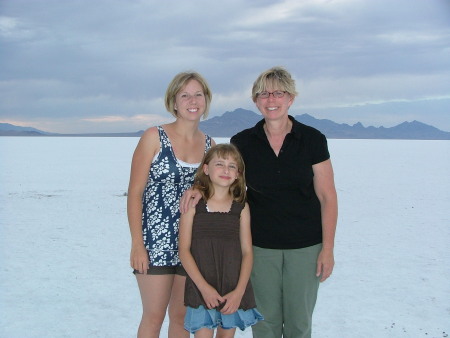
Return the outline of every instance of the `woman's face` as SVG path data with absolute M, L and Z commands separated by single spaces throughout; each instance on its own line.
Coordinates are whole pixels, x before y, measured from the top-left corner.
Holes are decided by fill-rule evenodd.
M 201 118 L 205 111 L 206 107 L 206 99 L 201 84 L 196 80 L 189 80 L 186 84 L 177 94 L 175 98 L 175 107 L 177 114 L 177 118 L 184 118 L 190 120 L 197 120 Z
M 293 104 L 294 98 L 290 94 L 275 86 L 271 86 L 266 88 L 266 90 L 258 95 L 255 102 L 257 107 L 264 117 L 265 119 L 274 120 L 287 116 L 289 108 Z M 269 94 L 268 98 L 261 97 L 261 94 Z

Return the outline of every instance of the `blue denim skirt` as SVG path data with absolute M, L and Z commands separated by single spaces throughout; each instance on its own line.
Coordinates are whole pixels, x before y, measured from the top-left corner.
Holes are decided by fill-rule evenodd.
M 240 309 L 234 313 L 226 315 L 215 309 L 207 309 L 203 306 L 199 306 L 198 308 L 191 308 L 188 305 L 184 323 L 184 328 L 191 333 L 194 333 L 201 328 L 214 329 L 219 326 L 225 329 L 239 328 L 242 332 L 246 328 L 255 324 L 259 321 L 264 319 L 263 317 L 256 308 L 245 310 Z

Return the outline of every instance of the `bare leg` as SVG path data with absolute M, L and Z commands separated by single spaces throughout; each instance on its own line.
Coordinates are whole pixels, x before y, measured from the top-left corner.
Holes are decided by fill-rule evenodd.
M 172 288 L 171 296 L 169 304 L 169 327 L 168 338 L 189 338 L 189 332 L 184 329 L 184 319 L 186 312 L 186 308 L 184 305 L 184 292 L 186 276 L 175 275 Z
M 171 296 L 171 292 L 174 278 L 174 275 L 148 275 L 136 274 L 136 276 L 141 296 L 143 308 L 143 313 L 137 336 L 139 338 L 159 338 L 161 327 L 165 317 L 168 304 Z
M 230 329 L 224 329 L 220 327 L 218 327 L 217 331 L 216 338 L 233 338 L 235 334 L 236 328 Z
M 214 330 L 205 328 L 203 328 L 195 332 L 195 338 L 212 338 L 214 334 Z

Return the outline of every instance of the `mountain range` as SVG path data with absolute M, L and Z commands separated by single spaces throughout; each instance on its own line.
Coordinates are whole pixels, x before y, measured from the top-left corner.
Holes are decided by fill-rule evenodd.
M 317 119 L 308 114 L 294 116 L 300 122 L 320 130 L 327 138 L 344 139 L 407 139 L 430 140 L 450 140 L 450 132 L 446 132 L 434 127 L 418 121 L 404 122 L 393 127 L 365 127 L 359 122 L 353 125 L 345 124 L 340 124 L 327 119 Z M 252 111 L 239 108 L 233 111 L 227 112 L 220 116 L 216 116 L 204 121 L 200 121 L 200 129 L 206 133 L 214 137 L 230 137 L 242 130 L 254 126 L 258 121 L 262 119 L 262 116 Z M 137 137 L 143 134 L 143 130 L 135 132 L 123 133 L 100 133 L 66 134 L 49 133 L 30 127 L 20 127 L 5 123 L 0 123 L 0 136 L 82 136 L 115 137 Z

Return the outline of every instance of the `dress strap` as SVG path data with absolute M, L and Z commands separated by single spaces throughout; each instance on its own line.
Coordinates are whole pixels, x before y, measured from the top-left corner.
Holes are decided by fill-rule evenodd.
M 209 135 L 205 134 L 206 138 L 205 143 L 205 153 L 211 148 L 212 140 L 212 139 Z
M 162 127 L 163 126 L 157 126 L 157 128 L 159 135 L 160 140 L 161 148 L 162 149 L 168 146 L 169 140 L 167 135 Z
M 241 203 L 234 201 L 233 202 L 230 211 L 231 215 L 232 214 L 240 215 L 245 206 L 245 203 Z
M 164 155 L 165 156 L 171 156 L 176 162 L 177 160 L 173 151 L 171 143 L 169 138 L 162 126 L 157 126 L 158 134 L 159 132 L 160 144 L 160 154 Z

